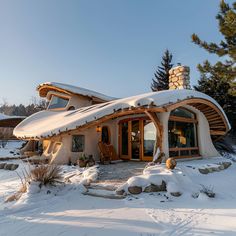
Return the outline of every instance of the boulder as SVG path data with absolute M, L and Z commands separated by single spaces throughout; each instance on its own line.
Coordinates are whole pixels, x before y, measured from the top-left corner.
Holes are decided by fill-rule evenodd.
M 0 169 L 4 169 L 4 168 L 6 164 L 7 163 L 0 163 Z
M 125 193 L 126 192 L 122 189 L 120 190 L 116 190 L 116 194 L 119 195 L 124 195 Z
M 17 164 L 12 164 L 11 169 L 12 171 L 17 169 L 19 165 Z
M 164 182 L 163 180 L 161 185 L 150 184 L 149 186 L 145 187 L 144 192 L 149 192 L 147 193 L 151 192 L 155 192 L 166 191 L 166 185 L 165 180 Z
M 129 188 L 128 186 L 128 191 L 132 194 L 140 194 L 142 191 L 142 187 L 136 186 L 130 186 Z
M 201 174 L 208 174 L 209 173 L 209 169 L 205 168 L 200 168 L 198 169 Z
M 222 163 L 224 167 L 224 169 L 226 169 L 230 166 L 231 166 L 232 163 L 230 162 L 224 162 Z
M 4 167 L 5 170 L 11 170 L 13 164 L 6 164 Z
M 175 197 L 178 197 L 182 195 L 182 193 L 178 192 L 171 192 L 170 194 Z
M 219 167 L 219 170 L 224 170 L 225 168 L 223 164 L 222 163 Z

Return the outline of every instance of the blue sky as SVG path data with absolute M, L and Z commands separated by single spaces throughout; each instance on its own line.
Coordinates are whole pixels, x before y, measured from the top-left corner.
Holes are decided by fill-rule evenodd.
M 0 5 L 0 102 L 5 99 L 10 103 L 21 103 L 28 104 L 32 96 L 37 96 L 35 89 L 38 84 L 48 81 L 53 81 L 71 84 L 98 91 L 116 97 L 124 97 L 150 91 L 150 85 L 155 69 L 160 63 L 163 52 L 167 47 L 173 54 L 174 63 L 180 62 L 191 67 L 191 83 L 195 85 L 199 75 L 196 69 L 196 65 L 206 59 L 213 61 L 217 59 L 192 43 L 189 35 L 196 33 L 205 40 L 218 42 L 221 38 L 217 30 L 217 22 L 214 17 L 217 13 L 219 1 L 205 0 L 163 0 L 78 0 L 74 1 L 54 0 L 27 1 L 23 0 L 1 0 Z

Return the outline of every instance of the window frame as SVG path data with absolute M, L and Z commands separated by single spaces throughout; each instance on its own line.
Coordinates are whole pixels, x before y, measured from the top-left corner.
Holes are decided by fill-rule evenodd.
M 68 109 L 69 104 L 71 99 L 71 97 L 67 96 L 60 95 L 56 94 L 51 94 L 50 100 L 47 107 L 47 110 L 64 110 Z M 65 100 L 69 100 L 68 101 L 65 107 L 55 108 L 50 108 L 51 103 L 53 99 L 53 97 L 57 97 Z
M 84 152 L 85 150 L 85 135 L 79 134 L 75 134 L 77 135 L 72 135 L 71 138 L 71 152 L 75 153 L 78 152 Z M 74 147 L 74 139 L 75 137 L 79 137 L 77 138 L 81 137 L 83 141 L 82 145 L 81 143 L 82 148 L 80 149 L 78 148 L 80 148 L 79 146 L 76 150 Z
M 169 148 L 169 155 L 170 157 L 178 159 L 186 158 L 199 157 L 200 155 L 199 149 L 198 134 L 198 122 L 197 118 L 196 113 L 184 107 L 178 107 L 176 108 L 170 112 L 169 120 L 168 121 L 168 131 L 169 129 L 169 121 L 179 122 L 188 123 L 192 123 L 194 124 L 195 136 L 196 138 L 195 143 L 196 141 L 195 147 L 177 147 Z M 175 110 L 175 109 L 179 109 L 186 110 L 189 112 L 193 114 L 193 118 L 189 118 L 178 116 L 171 115 L 171 112 Z M 179 154 L 177 156 L 173 156 L 170 154 L 171 152 L 175 152 Z M 187 155 L 181 155 L 181 152 L 185 152 L 184 151 L 188 153 Z M 196 154 L 192 154 L 192 152 L 196 152 Z M 169 142 L 169 137 L 168 139 L 168 144 Z

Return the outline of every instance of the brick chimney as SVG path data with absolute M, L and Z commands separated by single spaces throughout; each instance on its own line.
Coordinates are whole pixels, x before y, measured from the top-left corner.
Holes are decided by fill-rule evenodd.
M 180 66 L 175 67 L 170 70 L 169 73 L 169 88 L 170 90 L 177 89 L 190 89 L 190 79 L 189 75 L 190 71 L 190 68 L 187 66 L 180 65 Z

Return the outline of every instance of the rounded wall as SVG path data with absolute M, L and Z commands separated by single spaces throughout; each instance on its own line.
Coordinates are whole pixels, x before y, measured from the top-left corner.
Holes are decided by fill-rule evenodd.
M 193 108 L 191 109 L 196 113 L 198 122 L 197 130 L 198 136 L 198 143 L 200 154 L 203 157 L 211 157 L 220 156 L 213 144 L 210 134 L 210 131 L 209 124 L 204 114 L 198 110 Z M 189 106 L 188 107 L 189 109 Z

